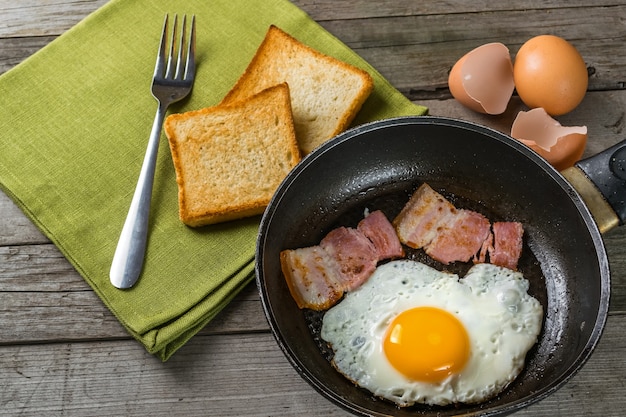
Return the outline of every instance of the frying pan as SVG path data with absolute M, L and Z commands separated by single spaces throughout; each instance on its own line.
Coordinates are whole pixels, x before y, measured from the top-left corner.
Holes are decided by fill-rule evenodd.
M 610 271 L 600 231 L 588 206 L 570 182 L 530 149 L 500 132 L 473 123 L 452 119 L 426 116 L 395 118 L 360 126 L 339 135 L 308 155 L 283 181 L 262 217 L 256 252 L 256 279 L 265 313 L 276 341 L 298 373 L 325 397 L 354 414 L 366 416 L 479 416 L 505 415 L 540 400 L 558 389 L 578 371 L 591 355 L 602 333 L 607 316 L 610 293 Z M 334 369 L 330 362 L 332 354 L 319 336 L 323 313 L 298 309 L 289 292 L 280 268 L 280 250 L 314 246 L 331 230 L 339 226 L 355 227 L 366 211 L 380 209 L 392 220 L 414 191 L 424 181 L 459 207 L 483 212 L 491 221 L 521 221 L 525 227 L 524 246 L 519 268 L 530 282 L 530 291 L 544 306 L 544 324 L 538 342 L 528 354 L 524 371 L 499 396 L 480 404 L 439 407 L 420 405 L 402 409 L 357 387 Z M 609 204 L 593 195 L 587 200 L 604 208 L 614 203 L 617 209 L 608 211 L 605 229 L 624 222 L 624 198 L 626 183 L 623 173 L 624 149 L 624 143 L 600 155 L 602 164 L 611 164 L 611 170 L 586 161 L 566 175 L 582 187 L 589 187 L 589 178 L 600 172 L 619 175 L 600 181 L 610 196 Z M 470 265 L 456 263 L 445 266 L 428 259 L 421 251 L 411 251 L 411 258 L 463 276 Z

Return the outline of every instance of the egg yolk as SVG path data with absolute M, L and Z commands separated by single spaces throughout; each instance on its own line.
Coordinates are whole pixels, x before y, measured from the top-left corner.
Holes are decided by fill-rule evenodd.
M 394 318 L 386 333 L 383 346 L 385 354 L 394 368 L 410 379 L 434 383 L 441 381 L 450 375 L 461 371 L 467 362 L 469 355 L 469 337 L 462 323 L 450 313 L 441 309 L 432 307 L 419 307 L 404 311 Z

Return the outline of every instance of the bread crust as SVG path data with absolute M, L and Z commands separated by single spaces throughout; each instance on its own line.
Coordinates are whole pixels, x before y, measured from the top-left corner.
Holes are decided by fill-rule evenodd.
M 307 154 L 327 140 L 347 129 L 374 87 L 373 79 L 366 71 L 319 52 L 299 41 L 276 26 L 271 25 L 250 63 L 233 87 L 222 100 L 221 104 L 228 104 L 254 94 L 272 85 L 284 82 L 288 83 L 290 88 L 295 129 L 298 142 L 303 155 Z
M 300 161 L 301 156 L 296 139 L 291 110 L 289 88 L 285 82 L 271 87 L 243 100 L 193 111 L 168 116 L 164 123 L 164 130 L 169 142 L 178 188 L 179 212 L 180 218 L 187 226 L 195 227 L 238 219 L 262 213 L 280 183 L 291 169 Z

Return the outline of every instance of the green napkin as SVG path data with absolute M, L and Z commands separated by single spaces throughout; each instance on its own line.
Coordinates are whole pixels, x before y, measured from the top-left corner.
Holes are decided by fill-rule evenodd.
M 209 321 L 252 279 L 259 217 L 196 229 L 188 228 L 178 220 L 177 188 L 167 140 L 163 137 L 160 146 L 152 204 L 150 233 L 143 275 L 131 290 L 118 290 L 109 283 L 110 264 L 140 170 L 157 104 L 149 90 L 164 14 L 196 14 L 197 24 L 197 78 L 190 98 L 169 111 L 179 112 L 217 104 L 244 70 L 264 36 L 269 25 L 273 23 L 318 50 L 366 69 L 375 79 L 375 89 L 356 120 L 355 124 L 394 116 L 425 114 L 426 108 L 412 104 L 357 55 L 287 0 L 133 0 L 113 0 L 18 66 L 0 77 L 0 182 L 3 190 L 19 205 L 29 218 L 53 241 L 125 327 L 150 352 L 166 360 Z

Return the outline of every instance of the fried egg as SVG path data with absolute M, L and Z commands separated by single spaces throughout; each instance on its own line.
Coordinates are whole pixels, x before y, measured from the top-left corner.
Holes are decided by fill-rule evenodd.
M 327 311 L 323 319 L 321 336 L 334 351 L 333 364 L 338 371 L 358 385 L 403 407 L 415 404 L 444 405 L 455 403 L 477 403 L 495 396 L 516 378 L 523 368 L 527 352 L 536 342 L 542 326 L 543 310 L 538 300 L 528 294 L 529 283 L 521 273 L 489 264 L 476 264 L 462 280 L 456 275 L 439 271 L 421 263 L 409 260 L 398 260 L 380 266 L 360 288 L 347 294 L 342 301 Z

